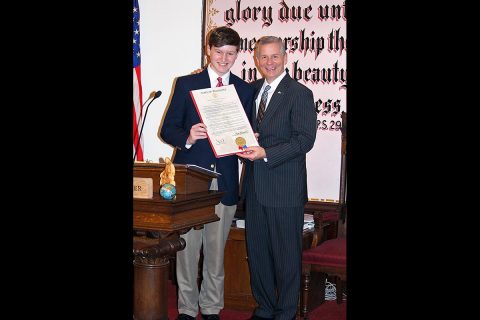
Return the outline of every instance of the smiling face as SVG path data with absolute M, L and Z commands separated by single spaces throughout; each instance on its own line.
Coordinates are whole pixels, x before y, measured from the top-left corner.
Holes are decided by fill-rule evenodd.
M 220 76 L 222 76 L 228 72 L 232 67 L 238 55 L 237 47 L 232 45 L 223 45 L 225 46 L 217 47 L 213 46 L 207 47 L 207 53 L 210 58 L 210 64 L 213 70 Z
M 258 65 L 263 76 L 269 84 L 273 81 L 285 71 L 285 66 L 288 60 L 287 58 L 287 54 L 281 50 L 281 43 L 277 42 L 272 42 L 263 44 L 259 47 L 255 58 L 256 58 Z

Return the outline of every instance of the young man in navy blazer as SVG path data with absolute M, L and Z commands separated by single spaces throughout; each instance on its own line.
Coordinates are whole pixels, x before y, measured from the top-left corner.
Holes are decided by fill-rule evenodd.
M 224 248 L 236 209 L 239 195 L 238 176 L 238 157 L 234 155 L 216 158 L 207 139 L 208 129 L 200 120 L 189 92 L 193 90 L 233 84 L 248 116 L 252 111 L 254 88 L 229 71 L 237 58 L 240 45 L 240 38 L 237 32 L 227 27 L 218 27 L 209 33 L 207 51 L 210 62 L 207 68 L 200 73 L 179 77 L 176 82 L 174 92 L 160 133 L 163 140 L 177 149 L 173 161 L 178 164 L 194 164 L 221 173 L 219 177 L 212 181 L 210 189 L 226 192 L 214 209 L 221 221 L 205 224 L 203 229 L 197 230 L 192 229 L 182 236 L 187 242 L 184 250 L 177 252 L 176 269 L 178 288 L 178 320 L 195 320 L 200 307 L 202 319 L 214 320 L 219 319 L 219 312 L 224 306 Z M 197 286 L 198 266 L 201 245 L 203 244 L 203 280 L 199 291 Z
M 303 224 L 304 220 L 304 206 L 308 199 L 307 192 L 306 153 L 312 149 L 316 136 L 316 113 L 312 91 L 289 76 L 285 70 L 285 65 L 288 61 L 282 39 L 277 37 L 267 36 L 257 40 L 255 51 L 256 62 L 264 78 L 252 83 L 256 91 L 254 108 L 252 108 L 251 119 L 253 129 L 258 135 L 259 147 L 247 147 L 239 156 L 247 159 L 241 194 L 245 196 L 246 240 L 250 271 L 252 292 L 258 304 L 252 319 L 264 319 L 287 320 L 295 319 L 300 286 Z

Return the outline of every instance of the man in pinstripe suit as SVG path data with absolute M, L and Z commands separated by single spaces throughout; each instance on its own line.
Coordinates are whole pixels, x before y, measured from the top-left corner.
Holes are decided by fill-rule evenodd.
M 247 160 L 242 191 L 246 206 L 246 237 L 251 279 L 252 292 L 258 304 L 252 319 L 264 319 L 287 320 L 295 319 L 300 286 L 303 223 L 304 217 L 304 206 L 307 201 L 306 153 L 313 148 L 316 135 L 316 115 L 312 90 L 292 79 L 284 70 L 288 59 L 281 38 L 269 36 L 259 39 L 256 44 L 255 53 L 256 62 L 264 78 L 253 83 L 255 90 L 255 104 L 251 114 L 252 127 L 258 136 L 259 147 L 247 147 L 239 156 Z

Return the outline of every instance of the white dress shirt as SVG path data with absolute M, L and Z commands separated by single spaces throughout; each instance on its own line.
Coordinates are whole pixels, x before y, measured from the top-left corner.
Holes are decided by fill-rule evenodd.
M 268 94 L 265 109 L 266 112 L 269 103 L 278 85 L 286 74 L 286 73 L 285 69 L 282 74 L 279 76 L 270 84 L 265 80 L 259 94 L 258 95 L 256 101 L 255 99 L 256 107 L 256 114 L 258 114 L 258 110 L 261 99 L 261 97 L 266 86 L 269 85 L 271 88 L 267 92 Z

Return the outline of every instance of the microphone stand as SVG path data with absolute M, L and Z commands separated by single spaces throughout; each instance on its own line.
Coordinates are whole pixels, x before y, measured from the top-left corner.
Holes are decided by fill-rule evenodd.
M 145 113 L 143 117 L 142 125 L 138 138 L 137 142 L 133 159 L 133 162 L 136 162 L 135 161 L 140 143 L 140 141 L 144 126 L 144 124 L 149 107 L 152 102 L 162 94 L 162 92 L 160 91 L 156 91 L 154 95 L 152 100 L 147 105 Z M 149 96 L 152 97 L 152 94 Z

